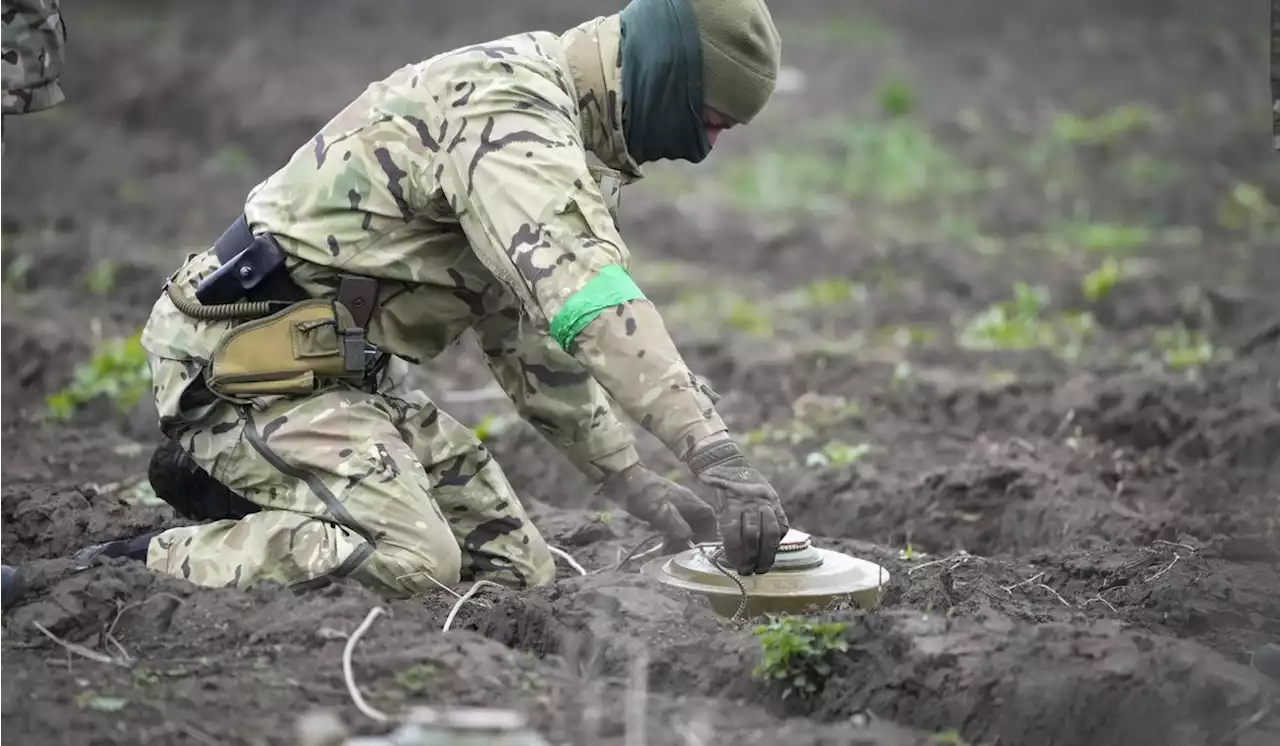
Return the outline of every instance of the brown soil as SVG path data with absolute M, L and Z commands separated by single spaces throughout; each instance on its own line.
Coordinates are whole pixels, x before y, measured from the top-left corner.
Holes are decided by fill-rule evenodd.
M 1250 649 L 1280 638 L 1280 350 L 1265 329 L 1279 314 L 1280 242 L 1222 226 L 1222 195 L 1243 181 L 1280 203 L 1280 178 L 1269 148 L 1262 10 L 1248 15 L 1243 4 L 1082 2 L 826 3 L 813 0 L 778 8 L 790 63 L 805 72 L 806 88 L 749 131 L 725 136 L 723 161 L 791 140 L 799 117 L 874 108 L 878 76 L 902 60 L 916 72 L 917 117 L 970 164 L 997 162 L 1045 111 L 1097 112 L 1139 100 L 1168 113 L 1167 125 L 1131 147 L 1183 171 L 1154 191 L 1123 187 L 1104 176 L 1130 150 L 1101 145 L 1079 159 L 1098 221 L 1198 227 L 1194 245 L 1143 253 L 1155 268 L 1090 305 L 1080 297 L 1080 260 L 1028 247 L 985 256 L 949 240 L 870 238 L 866 212 L 780 217 L 641 187 L 623 209 L 638 264 L 679 260 L 762 303 L 816 279 L 845 276 L 868 285 L 867 301 L 854 310 L 802 310 L 778 319 L 772 336 L 672 323 L 680 347 L 723 396 L 720 408 L 736 433 L 795 427 L 807 395 L 859 402 L 858 414 L 757 450 L 794 524 L 824 545 L 880 562 L 893 574 L 882 609 L 864 615 L 836 608 L 848 644 L 815 697 L 789 698 L 751 676 L 761 651 L 752 631 L 628 572 L 606 570 L 526 593 L 486 591 L 440 634 L 452 597 L 393 603 L 360 642 L 355 672 L 368 700 L 384 711 L 414 703 L 516 706 L 554 743 L 622 743 L 633 666 L 647 659 L 646 743 L 928 744 L 949 728 L 972 744 L 1263 744 L 1280 742 L 1280 688 L 1247 666 Z M 128 486 L 143 473 L 155 430 L 145 407 L 125 416 L 99 405 L 65 425 L 42 419 L 42 398 L 65 385 L 100 335 L 126 334 L 144 320 L 164 276 L 233 217 L 246 191 L 364 85 L 407 59 L 529 27 L 559 29 L 608 8 L 575 0 L 471 9 L 415 3 L 226 2 L 204 7 L 120 0 L 67 8 L 72 41 L 65 107 L 4 123 L 3 548 L 5 563 L 23 563 L 31 590 L 4 618 L 2 707 L 7 744 L 292 743 L 294 718 L 312 707 L 334 708 L 361 733 L 379 730 L 350 704 L 340 666 L 344 639 L 380 600 L 345 583 L 313 591 L 201 589 L 114 559 L 77 572 L 62 558 L 85 544 L 176 522 L 170 511 L 130 503 Z M 500 435 L 492 447 L 544 533 L 589 568 L 607 568 L 647 533 L 642 525 L 598 502 L 566 461 L 523 425 Z M 1046 284 L 1058 309 L 1089 307 L 1107 353 L 1068 364 L 1044 352 L 975 353 L 954 343 L 951 324 L 1007 297 L 1016 279 Z M 1183 323 L 1236 354 L 1190 375 L 1133 363 L 1155 329 Z M 1045 222 L 1033 189 L 1010 188 L 965 205 L 992 236 L 1012 241 Z M 427 367 L 432 391 L 485 387 L 487 375 L 470 341 Z M 816 335 L 842 343 L 896 324 L 945 332 L 911 349 L 804 344 Z M 865 458 L 843 466 L 806 465 L 807 454 L 833 441 L 874 446 Z M 122 645 L 134 662 L 128 669 L 68 653 L 35 628 L 37 622 L 58 638 L 109 654 Z M 103 259 L 118 268 L 110 293 L 86 293 L 84 278 Z M 650 294 L 674 319 L 681 288 L 654 283 Z M 677 466 L 649 436 L 640 439 L 647 461 L 662 472 Z M 468 421 L 497 410 L 490 403 L 449 407 Z M 897 46 L 867 46 L 871 17 Z M 125 700 L 123 710 L 103 711 L 103 696 Z M 34 259 L 18 277 L 14 257 Z

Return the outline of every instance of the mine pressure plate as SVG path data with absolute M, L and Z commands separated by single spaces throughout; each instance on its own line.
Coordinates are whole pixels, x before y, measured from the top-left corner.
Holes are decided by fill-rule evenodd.
M 821 608 L 836 600 L 850 598 L 861 608 L 871 608 L 878 604 L 881 593 L 889 578 L 889 573 L 878 564 L 833 551 L 814 547 L 808 534 L 791 528 L 781 542 L 774 566 L 768 573 L 739 577 L 726 565 L 721 569 L 712 561 L 720 544 L 705 544 L 676 554 L 652 559 L 642 567 L 642 573 L 668 586 L 701 594 L 709 599 L 714 610 L 725 617 L 737 613 L 743 593 L 735 579 L 742 583 L 747 597 L 744 615 L 749 617 L 767 613 L 798 613 L 815 607 Z

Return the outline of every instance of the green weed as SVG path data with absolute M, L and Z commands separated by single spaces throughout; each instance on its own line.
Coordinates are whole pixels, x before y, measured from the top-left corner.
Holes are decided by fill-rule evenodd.
M 847 652 L 849 646 L 843 635 L 848 626 L 846 622 L 820 622 L 797 617 L 771 617 L 768 622 L 753 628 L 753 633 L 761 644 L 762 660 L 753 671 L 753 675 L 760 679 L 780 684 L 784 699 L 794 695 L 805 697 L 812 696 L 821 690 L 832 670 L 831 659 L 835 654 Z
M 115 288 L 118 266 L 113 260 L 104 260 L 94 264 L 89 270 L 85 280 L 87 288 L 96 295 L 103 296 L 107 295 Z
M 433 684 L 437 681 L 439 670 L 435 665 L 428 663 L 420 663 L 399 671 L 395 676 L 395 680 L 400 687 L 411 694 L 422 694 L 430 690 Z
M 151 378 L 145 352 L 140 343 L 141 330 L 126 339 L 111 339 L 99 346 L 90 359 L 74 368 L 71 385 L 47 397 L 46 406 L 55 419 L 67 421 L 80 407 L 100 398 L 108 399 L 121 412 L 128 412 L 150 390 Z
M 1165 125 L 1166 119 L 1158 110 L 1143 104 L 1125 104 L 1093 117 L 1088 117 L 1071 114 L 1060 114 L 1053 119 L 1050 128 L 1050 134 L 1056 141 L 1076 145 L 1113 145 L 1130 136 L 1160 129 Z
M 704 328 L 717 328 L 728 327 L 751 335 L 768 338 L 774 335 L 774 317 L 769 307 L 758 300 L 753 300 L 733 291 L 711 291 L 702 288 L 682 294 L 663 310 L 665 316 L 685 327 Z
M 810 468 L 833 466 L 844 466 L 859 462 L 873 449 L 869 443 L 861 443 L 853 445 L 839 441 L 833 441 L 824 445 L 822 449 L 808 454 L 805 461 L 805 465 Z
M 867 298 L 868 291 L 865 285 L 845 278 L 831 278 L 814 281 L 800 288 L 798 294 L 800 303 L 795 305 L 810 305 L 822 308 L 830 308 L 865 302 Z
M 916 105 L 914 91 L 907 80 L 899 76 L 894 76 L 882 83 L 877 92 L 877 100 L 882 113 L 891 118 L 903 117 L 914 110 Z
M 1212 342 L 1202 332 L 1190 330 L 1183 325 L 1154 330 L 1154 344 L 1160 352 L 1160 359 L 1168 369 L 1176 371 L 1193 371 L 1215 360 L 1218 355 Z
M 813 427 L 798 421 L 783 426 L 767 423 L 749 431 L 743 436 L 747 445 L 783 444 L 796 445 L 816 437 L 816 432 Z
M 1153 229 L 1147 226 L 1115 223 L 1080 221 L 1059 224 L 1050 229 L 1050 249 L 1064 253 L 1078 250 L 1110 254 L 1121 254 L 1130 253 L 1150 243 L 1155 235 Z
M 1273 204 L 1262 189 L 1250 183 L 1237 183 L 1218 207 L 1218 221 L 1224 227 L 1242 232 L 1252 238 L 1263 238 L 1280 231 L 1280 208 Z
M 1112 257 L 1107 257 L 1099 268 L 1088 274 L 1081 281 L 1082 292 L 1085 298 L 1091 302 L 1095 302 L 1109 295 L 1122 278 L 1123 270 L 1121 263 Z
M 1015 284 L 1013 299 L 993 305 L 970 320 L 962 329 L 959 339 L 961 346 L 979 350 L 1008 350 L 1049 349 L 1065 359 L 1073 360 L 1079 357 L 1083 343 L 1092 336 L 1095 327 L 1092 315 L 1087 313 L 1061 314 L 1054 318 L 1046 318 L 1051 296 L 1046 288 L 1020 282 Z
M 1150 191 L 1170 186 L 1185 178 L 1186 170 L 1183 165 L 1146 153 L 1133 153 L 1122 160 L 1116 168 L 1121 184 L 1131 191 L 1139 192 Z

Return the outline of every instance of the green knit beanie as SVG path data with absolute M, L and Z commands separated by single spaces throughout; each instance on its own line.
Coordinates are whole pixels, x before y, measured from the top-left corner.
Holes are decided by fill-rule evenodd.
M 689 0 L 700 30 L 705 104 L 741 123 L 748 123 L 763 109 L 774 89 L 780 64 L 780 38 L 764 0 Z

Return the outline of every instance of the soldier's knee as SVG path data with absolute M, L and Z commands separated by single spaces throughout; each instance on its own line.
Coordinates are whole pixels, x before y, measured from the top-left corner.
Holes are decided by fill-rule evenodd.
M 462 559 L 460 549 L 454 541 L 438 546 L 433 546 L 427 551 L 417 551 L 409 553 L 401 553 L 396 557 L 397 561 L 389 563 L 397 568 L 395 581 L 407 595 L 413 595 L 440 590 L 440 584 L 451 586 L 460 583 Z
M 526 580 L 529 586 L 536 587 L 550 584 L 556 578 L 556 569 L 555 558 L 543 541 L 531 542 L 531 549 L 528 559 L 529 568 L 526 572 Z

